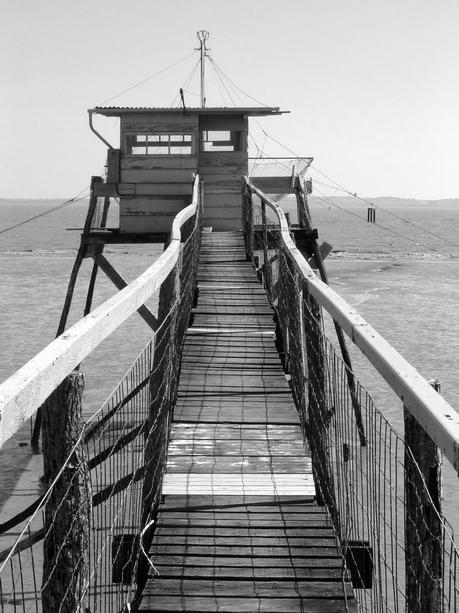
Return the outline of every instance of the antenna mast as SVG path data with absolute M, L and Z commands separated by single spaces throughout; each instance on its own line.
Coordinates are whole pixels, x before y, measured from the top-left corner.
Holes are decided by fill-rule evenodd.
M 209 37 L 209 32 L 203 30 L 197 31 L 197 37 L 200 43 L 200 51 L 201 57 L 200 61 L 201 67 L 201 92 L 200 90 L 201 106 L 204 108 L 206 104 L 205 89 L 205 59 L 207 55 L 207 51 L 206 42 Z

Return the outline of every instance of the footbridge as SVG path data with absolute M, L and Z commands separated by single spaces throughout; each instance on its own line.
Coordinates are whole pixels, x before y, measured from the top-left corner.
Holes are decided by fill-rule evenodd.
M 71 327 L 0 386 L 0 437 L 2 444 L 39 410 L 42 419 L 43 495 L 0 524 L 0 611 L 117 611 L 262 612 L 455 611 L 458 603 L 458 549 L 441 509 L 439 453 L 459 471 L 459 417 L 438 392 L 326 283 L 326 274 L 300 178 L 294 178 L 300 224 L 292 230 L 281 208 L 248 180 L 243 178 L 241 231 L 214 232 L 203 226 L 202 191 L 195 177 L 192 203 L 177 214 L 164 253 L 130 285 L 118 279 L 120 291 Z M 151 325 L 153 337 L 105 403 L 88 421 L 82 418 L 84 378 L 79 364 L 136 310 Z M 405 433 L 398 433 L 356 378 L 350 359 L 353 345 L 363 353 L 368 367 L 381 373 L 398 397 L 405 413 Z M 103 264 L 94 235 L 92 257 Z M 87 225 L 89 229 L 97 212 L 93 207 Z M 156 311 L 147 301 L 157 296 Z

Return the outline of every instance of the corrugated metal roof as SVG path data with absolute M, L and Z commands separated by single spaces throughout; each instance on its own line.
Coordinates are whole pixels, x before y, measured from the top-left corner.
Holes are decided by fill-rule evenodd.
M 278 107 L 191 107 L 187 107 L 185 112 L 204 114 L 236 114 L 259 115 L 264 115 L 281 114 L 289 111 L 280 111 Z M 151 113 L 183 113 L 185 109 L 174 107 L 125 107 L 112 106 L 108 107 L 95 107 L 87 111 L 91 113 L 96 113 L 107 116 L 113 116 L 130 113 L 148 112 Z

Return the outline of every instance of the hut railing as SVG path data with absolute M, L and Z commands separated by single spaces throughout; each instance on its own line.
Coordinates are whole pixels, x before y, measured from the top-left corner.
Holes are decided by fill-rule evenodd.
M 174 218 L 169 244 L 161 256 L 138 278 L 66 331 L 0 387 L 1 441 L 6 441 L 41 405 L 43 418 L 44 494 L 0 526 L 0 611 L 63 611 L 127 611 L 129 603 L 135 603 L 150 568 L 146 553 L 153 533 L 165 464 L 171 414 L 176 395 L 182 346 L 195 296 L 202 217 L 199 182 L 196 177 L 192 203 Z M 158 325 L 150 341 L 101 408 L 86 422 L 82 417 L 83 375 L 75 369 L 86 356 L 148 299 L 159 294 Z
M 257 267 L 276 313 L 279 346 L 311 452 L 318 502 L 327 506 L 335 526 L 361 609 L 373 612 L 399 611 L 439 613 L 456 611 L 459 604 L 459 553 L 451 528 L 441 512 L 440 453 L 459 472 L 459 415 L 417 371 L 337 293 L 318 278 L 293 241 L 283 210 L 245 178 L 242 188 L 243 208 L 242 221 L 247 254 Z M 376 369 L 400 399 L 405 412 L 405 434 L 400 433 L 388 420 L 348 367 L 328 335 L 327 317 L 340 327 L 364 356 L 366 364 Z

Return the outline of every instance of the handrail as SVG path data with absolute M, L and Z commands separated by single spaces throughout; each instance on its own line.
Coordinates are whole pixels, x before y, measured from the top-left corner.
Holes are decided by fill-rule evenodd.
M 198 211 L 199 176 L 195 177 L 192 203 L 177 214 L 173 221 L 170 244 L 158 259 L 142 274 L 120 291 L 84 317 L 58 337 L 0 385 L 0 446 L 18 430 L 25 420 L 31 417 L 66 376 L 104 340 L 157 291 L 174 267 L 180 255 L 181 227 Z
M 294 243 L 290 235 L 287 221 L 281 208 L 270 200 L 263 192 L 254 186 L 245 178 L 246 184 L 251 193 L 256 195 L 276 213 L 279 221 L 281 238 L 285 248 L 290 254 L 292 263 L 297 271 L 304 279 L 311 294 L 340 326 L 386 381 L 434 442 L 440 448 L 459 474 L 459 415 L 442 396 L 437 393 L 414 367 L 404 358 L 353 308 L 336 292 L 318 278 Z

